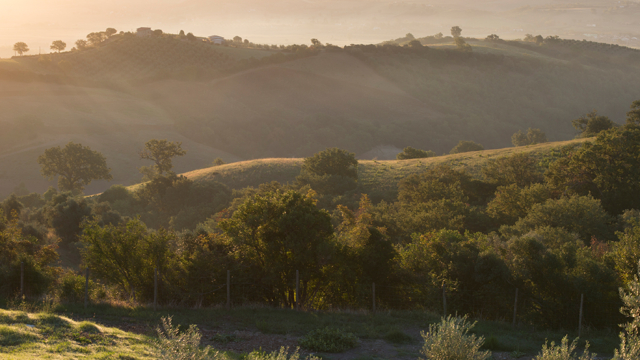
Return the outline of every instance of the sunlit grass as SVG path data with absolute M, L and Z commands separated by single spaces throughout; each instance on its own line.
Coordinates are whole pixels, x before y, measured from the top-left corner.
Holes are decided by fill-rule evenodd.
M 377 192 L 396 192 L 398 181 L 410 175 L 420 173 L 439 164 L 447 164 L 457 169 L 463 169 L 476 178 L 482 178 L 482 167 L 490 160 L 519 153 L 528 153 L 541 162 L 552 153 L 569 144 L 579 144 L 589 139 L 580 139 L 560 142 L 553 142 L 523 147 L 514 147 L 441 156 L 423 159 L 399 160 L 360 160 L 358 165 L 359 183 L 359 190 L 366 193 Z M 235 189 L 251 186 L 255 187 L 263 183 L 278 181 L 282 183 L 294 182 L 299 173 L 304 159 L 296 158 L 277 158 L 275 159 L 262 159 L 239 162 L 192 171 L 182 174 L 197 182 L 217 181 Z
M 24 312 L 0 310 L 0 358 L 7 359 L 66 359 L 73 358 L 96 359 L 151 359 L 149 337 L 130 333 L 114 328 L 101 326 L 88 321 L 78 322 L 63 316 L 51 314 L 28 314 Z

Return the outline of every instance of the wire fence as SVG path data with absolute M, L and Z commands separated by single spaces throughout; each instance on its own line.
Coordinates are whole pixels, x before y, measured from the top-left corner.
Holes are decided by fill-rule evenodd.
M 196 307 L 202 306 L 206 298 L 209 305 L 240 307 L 259 304 L 269 306 L 302 310 L 362 310 L 373 313 L 397 310 L 419 310 L 443 315 L 468 315 L 473 318 L 483 320 L 495 320 L 510 323 L 515 327 L 523 325 L 533 325 L 550 328 L 576 329 L 580 334 L 583 330 L 596 329 L 618 329 L 618 325 L 627 321 L 620 312 L 621 302 L 616 298 L 603 298 L 602 294 L 588 294 L 580 293 L 564 294 L 561 301 L 552 297 L 546 299 L 515 287 L 508 293 L 486 295 L 475 293 L 468 294 L 445 283 L 441 286 L 406 284 L 354 284 L 328 296 L 319 289 L 304 283 L 299 273 L 282 289 L 260 282 L 234 277 L 231 271 L 226 271 L 226 278 L 214 283 L 207 284 L 196 291 L 180 293 L 183 298 L 192 300 Z M 153 271 L 153 301 L 150 305 L 155 311 L 170 291 L 171 284 L 164 281 L 158 270 Z M 29 276 L 25 273 L 24 264 L 20 266 L 20 297 L 24 297 L 29 285 Z M 85 269 L 84 306 L 88 307 L 91 302 L 89 289 L 90 271 Z

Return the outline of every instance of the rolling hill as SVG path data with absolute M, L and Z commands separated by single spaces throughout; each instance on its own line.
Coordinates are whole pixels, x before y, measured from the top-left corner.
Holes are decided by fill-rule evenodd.
M 413 174 L 417 174 L 441 164 L 447 164 L 458 170 L 463 170 L 475 178 L 482 178 L 482 168 L 488 162 L 495 159 L 520 153 L 527 153 L 543 165 L 554 159 L 563 147 L 571 145 L 579 145 L 592 139 L 578 139 L 568 141 L 554 142 L 515 148 L 506 148 L 440 156 L 422 159 L 400 160 L 359 160 L 358 167 L 358 191 L 377 197 L 386 198 L 394 196 L 399 181 Z M 215 181 L 223 183 L 233 189 L 240 189 L 251 186 L 256 187 L 261 184 L 276 181 L 284 184 L 293 182 L 300 173 L 303 162 L 302 158 L 271 158 L 245 161 L 200 169 L 181 174 L 196 182 L 208 182 Z
M 40 176 L 36 158 L 48 147 L 76 141 L 104 153 L 115 177 L 112 183 L 133 184 L 141 178 L 136 168 L 144 164 L 137 156 L 145 141 L 154 138 L 182 141 L 188 155 L 175 161 L 177 172 L 206 167 L 218 156 L 228 162 L 265 158 L 301 158 L 332 146 L 355 152 L 360 159 L 391 159 L 406 146 L 446 153 L 460 140 L 474 140 L 489 149 L 509 146 L 512 133 L 532 127 L 541 128 L 553 142 L 575 137 L 570 121 L 596 108 L 621 124 L 630 103 L 640 98 L 640 68 L 632 50 L 566 46 L 560 51 L 549 46 L 533 47 L 521 42 L 489 42 L 469 39 L 473 53 L 462 53 L 445 44 L 416 49 L 398 47 L 354 46 L 300 54 L 258 49 L 216 47 L 196 42 L 126 37 L 105 43 L 96 49 L 58 54 L 49 63 L 36 57 L 18 57 L 0 62 L 0 195 L 7 195 L 23 181 L 31 191 L 43 191 L 51 184 Z M 88 193 L 100 192 L 111 184 L 98 181 L 87 188 Z M 184 76 L 182 64 L 188 64 L 191 76 Z M 150 71 L 140 73 L 146 63 Z

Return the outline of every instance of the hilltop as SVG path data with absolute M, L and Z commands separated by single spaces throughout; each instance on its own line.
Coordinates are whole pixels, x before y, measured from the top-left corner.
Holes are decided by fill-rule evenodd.
M 137 157 L 145 141 L 154 138 L 182 141 L 189 154 L 175 163 L 178 173 L 208 166 L 218 156 L 229 162 L 251 159 L 305 157 L 331 146 L 353 151 L 361 159 L 391 159 L 407 145 L 446 154 L 459 140 L 474 140 L 488 149 L 508 147 L 513 133 L 531 127 L 543 129 L 550 141 L 568 140 L 576 136 L 570 121 L 594 109 L 621 124 L 630 103 L 640 98 L 640 70 L 636 57 L 639 52 L 631 49 L 578 42 L 539 46 L 519 41 L 497 42 L 467 39 L 474 52 L 462 53 L 446 42 L 418 49 L 396 46 L 355 45 L 342 48 L 330 47 L 320 50 L 289 51 L 226 47 L 168 38 L 118 37 L 94 49 L 56 54 L 48 62 L 36 56 L 0 60 L 0 106 L 5 110 L 0 116 L 0 194 L 5 195 L 22 182 L 32 191 L 44 191 L 52 183 L 41 178 L 35 158 L 47 148 L 74 140 L 104 153 L 114 174 L 114 183 L 136 184 L 141 177 L 136 168 L 144 164 Z M 101 192 L 111 184 L 96 181 L 86 191 Z

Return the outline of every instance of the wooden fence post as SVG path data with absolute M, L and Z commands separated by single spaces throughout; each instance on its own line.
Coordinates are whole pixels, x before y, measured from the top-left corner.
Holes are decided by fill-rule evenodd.
M 157 309 L 157 305 L 158 289 L 158 269 L 156 266 L 154 269 L 154 302 L 153 307 L 154 305 L 154 311 L 158 310 Z
M 21 262 L 21 269 L 20 286 L 20 295 L 22 299 L 24 296 L 24 262 Z
M 85 270 L 85 293 L 84 306 L 85 310 L 87 309 L 88 305 L 88 295 L 89 277 L 89 267 L 87 266 Z
M 516 324 L 517 306 L 518 300 L 518 288 L 516 288 L 515 297 L 514 307 L 513 318 L 513 323 L 512 325 L 515 330 Z
M 579 330 L 578 337 L 582 336 L 581 335 L 582 325 L 583 309 L 583 306 L 584 294 L 581 294 L 580 308 L 579 315 Z
M 296 270 L 296 291 L 295 295 L 296 299 L 296 310 L 299 310 L 299 270 Z
M 230 308 L 230 270 L 227 270 L 227 308 Z
M 375 283 L 376 282 L 372 283 L 372 306 L 373 312 L 375 315 L 376 311 L 376 294 L 375 287 Z
M 444 315 L 445 319 L 447 315 L 447 309 L 446 292 L 446 283 L 443 282 L 443 305 Z

